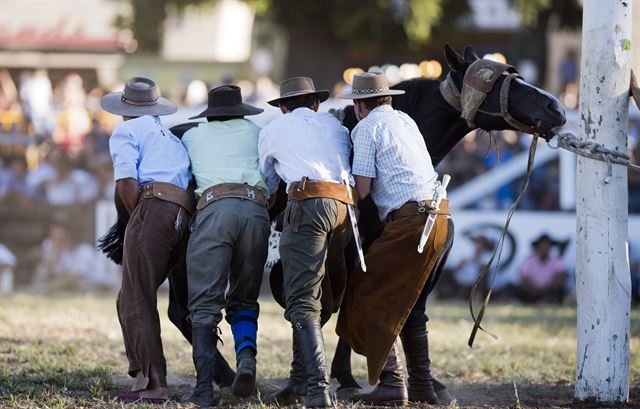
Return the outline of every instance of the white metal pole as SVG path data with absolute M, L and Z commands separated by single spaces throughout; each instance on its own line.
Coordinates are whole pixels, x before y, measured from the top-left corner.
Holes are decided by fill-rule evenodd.
M 575 395 L 577 399 L 593 398 L 600 402 L 628 400 L 629 390 L 630 273 L 626 250 L 628 238 L 628 195 L 627 168 L 613 164 L 610 176 L 605 162 L 578 156 L 577 163 L 577 257 L 576 261 L 577 323 L 577 366 Z M 627 150 L 630 66 L 630 43 L 632 32 L 632 2 L 620 0 L 585 0 L 583 12 L 580 102 L 580 138 L 623 152 Z

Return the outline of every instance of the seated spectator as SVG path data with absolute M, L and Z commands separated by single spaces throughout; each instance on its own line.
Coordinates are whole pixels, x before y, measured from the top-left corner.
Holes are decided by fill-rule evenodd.
M 553 240 L 548 234 L 543 234 L 532 242 L 534 250 L 532 254 L 524 260 L 520 268 L 520 282 L 517 286 L 513 288 L 513 293 L 520 301 L 529 303 L 536 302 L 552 302 L 561 303 L 566 295 L 565 285 L 567 280 L 568 274 L 567 267 L 563 261 L 558 255 L 552 254 L 551 250 L 555 246 L 563 247 L 564 243 Z
M 59 206 L 67 206 L 84 203 L 94 200 L 98 195 L 99 188 L 96 179 L 86 171 L 79 169 L 74 169 L 70 158 L 62 151 L 58 148 L 53 148 L 46 161 L 33 171 L 29 178 L 30 183 L 42 196 L 48 204 Z
M 70 291 L 102 289 L 104 286 L 95 275 L 95 265 L 97 258 L 96 250 L 88 243 L 80 243 L 62 224 L 53 224 L 50 228 L 48 236 L 42 243 L 42 259 L 31 286 L 35 291 L 49 293 L 49 292 Z
M 9 160 L 9 165 L 2 176 L 3 182 L 0 183 L 0 201 L 21 204 L 28 204 L 34 195 L 34 190 L 28 182 L 28 171 L 26 162 L 23 158 L 15 157 Z
M 445 297 L 455 297 L 464 298 L 469 296 L 472 287 L 483 268 L 490 259 L 494 245 L 492 241 L 485 236 L 480 234 L 468 236 L 473 244 L 473 252 L 466 257 L 462 259 L 446 274 L 444 274 L 437 288 L 441 295 Z M 485 280 L 479 284 L 478 291 L 479 294 L 486 294 L 487 289 L 486 276 Z
M 16 264 L 16 258 L 14 254 L 4 245 L 0 243 L 0 294 L 9 294 L 13 291 L 14 275 L 14 271 Z

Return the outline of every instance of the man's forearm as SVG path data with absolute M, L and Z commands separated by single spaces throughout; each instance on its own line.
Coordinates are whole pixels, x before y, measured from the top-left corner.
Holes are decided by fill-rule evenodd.
M 137 205 L 139 193 L 139 189 L 138 184 L 136 179 L 130 178 L 124 178 L 126 179 L 121 179 L 116 182 L 116 188 L 120 198 L 128 211 L 129 215 L 131 215 Z
M 355 182 L 357 191 L 360 199 L 361 200 L 365 199 L 367 195 L 369 195 L 371 187 L 371 183 L 372 179 L 368 177 L 354 175 Z

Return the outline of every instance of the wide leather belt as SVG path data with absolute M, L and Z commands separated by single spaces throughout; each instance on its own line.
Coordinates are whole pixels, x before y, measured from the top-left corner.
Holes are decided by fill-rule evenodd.
M 185 190 L 177 186 L 170 183 L 158 182 L 145 183 L 140 187 L 140 191 L 138 199 L 138 203 L 147 199 L 155 198 L 173 203 L 181 207 L 189 213 L 193 214 L 195 210 L 195 203 L 192 195 Z
M 356 199 L 358 196 L 357 192 L 352 187 L 348 187 L 341 183 L 321 181 L 310 180 L 305 176 L 300 182 L 292 182 L 289 189 L 288 196 L 288 200 L 304 200 L 314 198 L 329 198 L 334 199 L 349 205 L 355 205 Z
M 433 200 L 426 200 L 417 202 L 413 201 L 405 203 L 404 205 L 388 214 L 387 219 L 389 221 L 402 217 L 414 216 L 426 213 L 433 214 L 451 216 L 448 200 L 445 199 L 440 202 L 440 209 L 437 211 L 433 208 L 434 202 Z
M 260 190 L 253 186 L 247 184 L 233 183 L 222 183 L 210 187 L 203 191 L 202 195 L 199 200 L 197 206 L 197 210 L 200 210 L 212 203 L 223 198 L 237 198 L 249 200 L 266 207 L 268 206 L 268 202 L 264 194 Z

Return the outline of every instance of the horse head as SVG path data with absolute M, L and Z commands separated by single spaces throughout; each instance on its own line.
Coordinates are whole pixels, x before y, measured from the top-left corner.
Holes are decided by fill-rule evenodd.
M 528 83 L 521 77 L 515 67 L 486 59 L 480 59 L 470 45 L 466 47 L 462 56 L 445 44 L 445 56 L 447 63 L 452 70 L 440 85 L 440 91 L 449 104 L 461 112 L 461 116 L 466 120 L 469 128 L 480 128 L 486 130 L 496 130 L 511 129 L 537 135 L 549 140 L 553 135 L 553 130 L 566 122 L 565 112 L 557 98 L 547 92 Z

